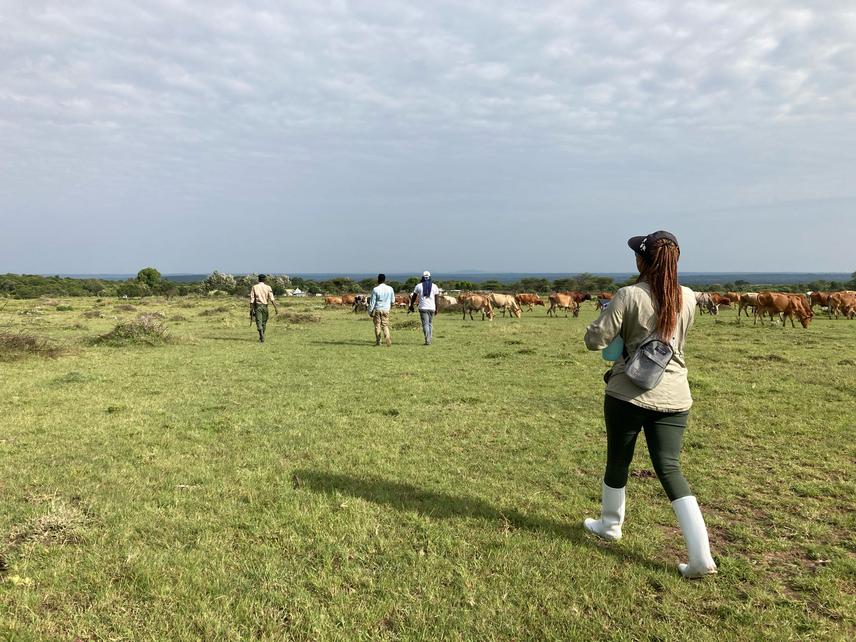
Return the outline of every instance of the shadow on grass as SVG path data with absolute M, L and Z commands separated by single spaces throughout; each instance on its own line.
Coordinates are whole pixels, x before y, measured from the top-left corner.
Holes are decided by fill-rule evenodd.
M 203 338 L 214 340 L 222 341 L 245 342 L 258 342 L 258 336 L 257 334 L 252 337 L 245 338 L 241 337 L 235 337 L 213 336 L 207 336 Z
M 477 518 L 490 522 L 505 524 L 511 527 L 563 538 L 580 545 L 595 548 L 612 555 L 658 571 L 675 571 L 672 566 L 643 557 L 618 545 L 597 541 L 585 532 L 581 522 L 573 525 L 534 515 L 524 514 L 515 509 L 502 510 L 482 500 L 462 495 L 454 495 L 427 490 L 405 483 L 376 478 L 361 478 L 348 475 L 312 470 L 296 470 L 293 475 L 293 482 L 296 488 L 307 488 L 315 492 L 324 493 L 336 492 L 394 508 L 400 511 L 414 512 L 436 519 Z

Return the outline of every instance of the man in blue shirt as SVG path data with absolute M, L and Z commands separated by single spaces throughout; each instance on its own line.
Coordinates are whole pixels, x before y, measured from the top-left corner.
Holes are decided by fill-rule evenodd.
M 381 342 L 381 336 L 383 336 L 388 347 L 391 346 L 391 340 L 389 326 L 389 313 L 395 299 L 395 294 L 393 288 L 385 284 L 385 274 L 380 273 L 377 279 L 378 285 L 372 290 L 368 306 L 368 313 L 373 318 L 376 341 L 376 346 L 380 346 Z

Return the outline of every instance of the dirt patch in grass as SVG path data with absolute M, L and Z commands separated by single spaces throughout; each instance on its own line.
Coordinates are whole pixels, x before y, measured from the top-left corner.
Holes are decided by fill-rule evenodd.
M 12 361 L 29 356 L 39 356 L 49 358 L 56 358 L 66 351 L 52 340 L 21 332 L 19 333 L 1 332 L 0 337 L 0 361 Z
M 52 383 L 56 385 L 62 385 L 82 383 L 87 383 L 95 380 L 95 378 L 90 375 L 76 371 L 73 371 L 61 376 L 53 379 Z
M 180 314 L 170 316 L 169 321 L 174 322 L 185 322 L 189 320 L 184 316 Z
M 10 531 L 5 542 L 7 549 L 13 549 L 29 543 L 39 543 L 45 545 L 78 543 L 83 537 L 90 518 L 78 507 L 55 499 L 50 505 L 46 513 L 15 526 Z
M 115 306 L 115 310 L 122 312 L 133 312 L 137 310 L 136 306 L 129 304 L 122 304 Z
M 158 315 L 152 314 L 144 314 L 131 321 L 118 324 L 109 332 L 94 339 L 93 343 L 97 345 L 120 346 L 140 345 L 157 346 L 164 345 L 173 341 Z
M 787 363 L 790 361 L 788 359 L 780 355 L 774 354 L 770 354 L 766 355 L 754 355 L 750 358 L 754 360 L 759 360 L 771 362 L 782 363 Z
M 105 316 L 101 310 L 94 309 L 84 312 L 82 316 L 89 319 L 96 318 L 103 318 Z
M 657 477 L 655 471 L 644 469 L 639 470 L 634 470 L 630 472 L 631 477 L 642 479 L 656 479 Z

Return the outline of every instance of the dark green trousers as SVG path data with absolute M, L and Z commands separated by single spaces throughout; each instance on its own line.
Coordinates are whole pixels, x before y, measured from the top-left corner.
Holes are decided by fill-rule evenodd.
M 266 329 L 266 325 L 269 317 L 268 306 L 265 304 L 256 304 L 255 317 L 260 339 L 264 339 Z
M 691 495 L 689 486 L 681 471 L 679 460 L 683 437 L 688 421 L 689 411 L 669 413 L 649 410 L 607 395 L 604 401 L 604 412 L 607 436 L 607 461 L 604 483 L 613 488 L 622 488 L 626 485 L 639 431 L 644 430 L 645 438 L 654 470 L 668 496 L 670 501 Z

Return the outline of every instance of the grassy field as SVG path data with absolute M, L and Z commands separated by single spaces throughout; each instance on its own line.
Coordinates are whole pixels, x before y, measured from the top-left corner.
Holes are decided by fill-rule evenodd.
M 292 301 L 270 322 L 267 344 L 258 344 L 243 303 L 227 299 L 118 302 L 76 299 L 60 301 L 10 301 L 0 313 L 0 333 L 25 331 L 53 341 L 23 348 L 23 356 L 0 363 L 0 640 L 308 640 L 375 639 L 846 640 L 856 636 L 856 543 L 854 511 L 856 448 L 856 323 L 817 318 L 809 330 L 736 324 L 733 312 L 698 319 L 687 349 L 695 404 L 682 461 L 708 521 L 719 576 L 695 582 L 681 580 L 675 566 L 685 553 L 677 522 L 641 446 L 630 478 L 624 540 L 605 545 L 583 532 L 582 518 L 597 515 L 605 449 L 602 421 L 603 361 L 581 344 L 584 327 L 596 314 L 587 302 L 580 318 L 546 319 L 543 308 L 515 320 L 462 322 L 457 314 L 437 319 L 435 345 L 425 348 L 414 315 L 393 312 L 393 348 L 375 348 L 368 316 L 323 309 L 313 301 Z M 138 313 L 163 313 L 172 341 L 153 346 L 92 341 Z

